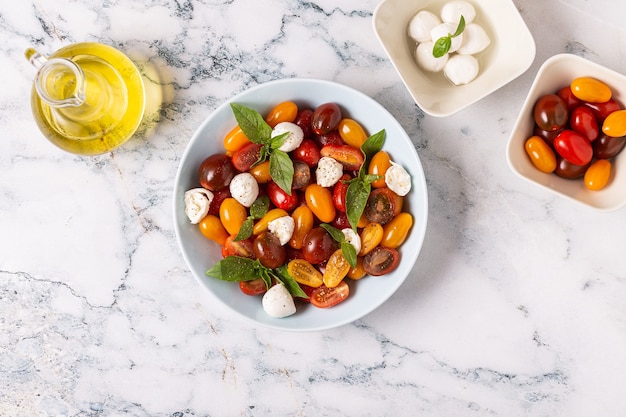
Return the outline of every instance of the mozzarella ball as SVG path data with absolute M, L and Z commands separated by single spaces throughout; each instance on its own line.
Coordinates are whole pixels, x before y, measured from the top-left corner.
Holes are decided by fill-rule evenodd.
M 385 173 L 385 182 L 388 188 L 392 191 L 401 196 L 407 195 L 411 188 L 411 178 L 409 173 L 400 165 L 391 161 L 391 165 Z
M 444 56 L 438 58 L 433 55 L 433 51 L 434 43 L 431 41 L 427 41 L 419 44 L 416 49 L 416 60 L 418 65 L 423 69 L 427 71 L 433 72 L 437 72 L 442 71 L 446 64 L 449 58 L 448 54 L 442 55 Z
M 447 3 L 442 7 L 441 14 L 441 18 L 444 22 L 453 23 L 456 27 L 460 21 L 460 17 L 463 16 L 465 21 L 466 25 L 472 22 L 476 16 L 476 12 L 473 6 L 469 2 L 461 0 L 455 0 Z
M 268 223 L 268 231 L 278 237 L 281 245 L 284 245 L 288 243 L 292 236 L 295 228 L 295 223 L 294 219 L 290 216 L 284 216 L 273 220 Z
M 214 197 L 212 192 L 203 188 L 194 188 L 196 189 L 191 189 L 185 192 L 184 196 L 185 212 L 191 223 L 196 224 L 200 222 L 208 213 L 210 205 Z
M 489 46 L 491 42 L 490 38 L 482 27 L 476 23 L 472 23 L 466 27 L 463 33 L 463 41 L 461 46 L 456 52 L 460 54 L 472 55 L 481 52 Z
M 269 289 L 263 296 L 262 301 L 263 308 L 268 315 L 275 318 L 281 318 L 289 316 L 295 313 L 296 311 L 295 303 L 292 296 L 283 284 L 276 284 Z
M 444 74 L 450 81 L 456 85 L 466 84 L 475 79 L 479 71 L 479 65 L 477 59 L 470 55 L 455 55 L 449 59 L 444 69 Z
M 345 241 L 352 245 L 354 247 L 357 254 L 361 251 L 361 245 L 362 247 L 360 236 L 351 228 L 345 228 L 341 230 L 344 235 L 345 239 Z
M 300 126 L 290 122 L 281 122 L 276 125 L 273 129 L 271 135 L 272 139 L 273 138 L 280 135 L 284 133 L 288 133 L 288 135 L 285 139 L 283 143 L 278 149 L 286 152 L 290 152 L 296 149 L 300 145 L 304 138 L 304 133 Z
M 435 14 L 424 10 L 417 13 L 411 20 L 408 28 L 409 36 L 417 42 L 423 42 L 431 40 L 430 31 L 436 26 L 442 23 L 440 19 Z
M 330 187 L 336 184 L 339 180 L 343 174 L 343 166 L 341 163 L 330 157 L 321 157 L 318 163 L 316 171 L 316 180 L 317 184 L 323 187 Z
M 439 38 L 453 35 L 457 28 L 457 24 L 449 23 L 443 23 L 431 29 L 431 41 L 436 42 Z M 451 45 L 448 51 L 450 53 L 455 52 L 461 45 L 463 41 L 463 33 L 455 37 L 451 38 Z
M 258 197 L 259 189 L 257 181 L 250 173 L 245 172 L 235 175 L 231 181 L 229 188 L 232 197 L 236 199 L 241 204 L 246 207 L 250 207 Z

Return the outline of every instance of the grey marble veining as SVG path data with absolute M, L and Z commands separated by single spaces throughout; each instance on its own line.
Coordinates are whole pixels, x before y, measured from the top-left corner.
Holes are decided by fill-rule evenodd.
M 4 2 L 0 6 L 0 70 L 4 81 L 0 100 L 0 416 L 314 416 L 622 416 L 626 407 L 622 377 L 626 372 L 626 257 L 621 255 L 626 242 L 624 210 L 599 214 L 551 195 L 515 177 L 505 163 L 505 144 L 533 77 L 543 61 L 556 53 L 571 52 L 625 73 L 624 31 L 603 13 L 594 14 L 583 1 L 515 2 L 537 42 L 537 58 L 527 73 L 467 109 L 444 119 L 427 116 L 412 102 L 373 33 L 371 19 L 378 0 L 256 1 L 55 0 Z M 366 93 L 387 108 L 407 131 L 420 155 L 428 183 L 430 216 L 424 246 L 411 276 L 392 298 L 362 320 L 330 331 L 296 335 L 248 326 L 212 300 L 191 276 L 177 247 L 172 224 L 172 187 L 178 163 L 190 137 L 210 112 L 234 94 L 263 82 L 286 77 L 310 77 L 337 81 Z M 114 152 L 96 157 L 79 157 L 62 152 L 45 140 L 31 117 L 29 97 L 34 70 L 22 55 L 31 45 L 46 55 L 67 44 L 84 41 L 107 42 L 128 54 L 142 70 L 154 102 L 145 131 Z

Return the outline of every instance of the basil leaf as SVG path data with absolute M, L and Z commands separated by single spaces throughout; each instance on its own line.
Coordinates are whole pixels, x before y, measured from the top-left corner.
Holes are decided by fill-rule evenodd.
M 256 266 L 259 262 L 257 260 L 236 256 L 228 256 L 220 261 L 206 272 L 206 275 L 222 280 L 235 282 L 248 281 L 258 278 L 259 274 Z
M 309 298 L 299 285 L 290 275 L 285 265 L 284 265 L 274 270 L 275 274 L 275 278 L 281 282 L 287 289 L 292 296 L 296 297 L 305 298 Z
M 286 139 L 289 135 L 289 131 L 281 134 L 270 139 L 270 141 L 269 145 L 271 149 L 277 149 L 281 147 L 284 143 Z
M 259 219 L 263 217 L 267 212 L 269 208 L 270 201 L 268 195 L 263 195 L 259 197 L 255 201 L 250 208 L 250 216 L 254 219 Z
M 275 149 L 270 155 L 270 174 L 274 182 L 286 193 L 291 196 L 291 191 L 294 172 L 293 162 L 286 152 Z
M 259 262 L 258 267 L 259 265 L 259 273 L 261 280 L 262 278 L 265 284 L 266 284 L 266 288 L 269 289 L 272 285 L 272 276 L 270 275 L 270 271 L 269 269 L 265 267 Z
M 357 255 L 356 250 L 353 245 L 348 242 L 344 240 L 341 244 L 340 246 L 344 257 L 349 264 L 352 268 L 355 268 L 357 263 Z
M 363 144 L 361 145 L 361 149 L 364 154 L 365 158 L 370 158 L 376 153 L 382 149 L 385 141 L 386 132 L 384 129 L 380 131 L 367 138 Z
M 242 224 L 235 238 L 234 237 L 234 241 L 240 241 L 248 239 L 253 233 L 254 220 L 252 216 L 249 216 Z
M 370 174 L 366 174 L 360 179 L 365 183 L 370 184 L 383 176 L 380 175 Z
M 355 232 L 356 231 L 358 222 L 365 208 L 371 189 L 371 185 L 357 178 L 350 182 L 346 194 L 346 213 L 350 224 Z
M 449 50 L 451 46 L 451 38 L 450 36 L 446 36 L 438 39 L 434 44 L 433 48 L 433 52 L 432 52 L 434 57 L 439 58 L 445 55 Z
M 464 31 L 465 25 L 465 20 L 463 15 L 461 15 L 459 23 L 455 32 L 453 35 L 450 36 L 453 38 L 458 36 Z
M 272 129 L 257 111 L 236 103 L 231 103 L 230 105 L 236 120 L 239 126 L 251 142 L 262 144 L 267 144 L 271 137 Z
M 319 225 L 321 227 L 328 232 L 331 236 L 336 242 L 340 243 L 345 241 L 345 236 L 343 232 L 329 224 L 325 223 L 323 223 Z

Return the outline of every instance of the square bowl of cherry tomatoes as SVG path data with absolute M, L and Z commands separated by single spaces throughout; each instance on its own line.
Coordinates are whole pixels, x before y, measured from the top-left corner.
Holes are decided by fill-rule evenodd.
M 370 97 L 349 87 L 329 81 L 292 78 L 264 83 L 238 94 L 211 113 L 194 134 L 181 158 L 174 185 L 174 228 L 181 252 L 193 276 L 226 308 L 252 324 L 287 331 L 315 331 L 333 328 L 362 318 L 388 300 L 411 275 L 425 236 L 428 201 L 423 169 L 414 145 L 402 127 L 386 109 Z
M 622 152 L 626 144 L 626 76 L 584 58 L 571 54 L 559 54 L 550 58 L 540 67 L 514 126 L 507 145 L 507 161 L 512 170 L 521 177 L 565 198 L 601 211 L 613 211 L 626 205 L 626 152 Z

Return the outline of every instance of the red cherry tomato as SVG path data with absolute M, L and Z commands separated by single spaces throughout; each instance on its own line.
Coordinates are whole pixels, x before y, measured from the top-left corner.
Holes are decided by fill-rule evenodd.
M 240 289 L 244 294 L 252 296 L 260 295 L 264 294 L 267 290 L 266 284 L 264 280 L 259 278 L 253 280 L 247 281 L 243 281 L 239 282 Z
M 394 270 L 398 266 L 399 260 L 399 253 L 394 249 L 382 246 L 377 246 L 363 258 L 363 267 L 367 273 L 374 276 L 378 276 L 386 274 Z
M 570 117 L 570 125 L 571 129 L 586 137 L 589 141 L 593 141 L 598 137 L 599 127 L 593 112 L 589 107 L 583 106 L 578 106 L 572 110 Z
M 320 157 L 320 152 L 318 147 L 314 141 L 310 139 L 304 139 L 301 143 L 291 154 L 293 159 L 304 162 L 310 167 L 315 167 L 319 161 Z
M 253 249 L 253 242 L 252 238 L 244 239 L 246 240 L 236 241 L 234 240 L 237 235 L 230 235 L 225 241 L 222 247 L 222 255 L 224 258 L 228 256 L 237 256 L 249 258 L 254 259 L 255 257 Z
M 583 103 L 572 93 L 570 86 L 565 86 L 559 90 L 557 94 L 565 103 L 567 107 L 568 111 L 572 111 L 575 107 L 577 107 Z
M 215 154 L 206 158 L 201 164 L 198 171 L 198 177 L 200 185 L 205 188 L 212 191 L 220 190 L 229 186 L 231 180 L 236 172 L 230 157 L 224 154 Z
M 589 163 L 593 156 L 593 151 L 590 141 L 578 133 L 568 129 L 564 129 L 554 140 L 554 147 L 558 154 L 573 164 L 581 166 Z
M 345 170 L 351 171 L 354 170 L 359 170 L 364 161 L 364 156 L 360 149 L 355 148 L 349 145 L 338 145 L 330 144 L 323 147 L 320 151 L 320 155 L 324 157 L 330 157 L 341 163 Z
M 311 123 L 311 119 L 313 112 L 313 110 L 307 108 L 305 109 L 301 109 L 298 113 L 294 122 L 297 125 L 303 130 L 304 139 L 312 137 L 313 133 Z
M 325 103 L 317 107 L 313 112 L 311 119 L 311 125 L 314 133 L 318 135 L 323 135 L 331 131 L 336 129 L 342 118 L 342 111 L 336 103 Z
M 346 213 L 346 195 L 349 184 L 344 182 L 351 179 L 350 175 L 344 174 L 340 179 L 334 186 L 333 191 L 333 203 L 336 209 L 342 212 Z
M 263 145 L 256 143 L 251 142 L 245 145 L 234 153 L 232 156 L 232 164 L 238 171 L 242 172 L 246 172 L 250 170 L 252 166 L 258 161 L 260 157 L 261 149 Z
M 338 249 L 339 245 L 330 235 L 326 230 L 320 227 L 314 227 L 305 237 L 302 249 L 304 259 L 313 264 L 319 264 L 328 260 L 331 255 Z
M 345 143 L 336 129 L 330 132 L 322 135 L 314 135 L 314 139 L 319 146 L 323 147 L 327 145 L 344 145 Z
M 548 94 L 539 98 L 535 104 L 533 113 L 536 124 L 542 129 L 548 131 L 558 130 L 564 127 L 568 120 L 568 111 L 566 103 L 556 94 Z
M 348 285 L 344 280 L 335 287 L 329 288 L 324 285 L 314 289 L 311 293 L 309 300 L 311 304 L 319 308 L 328 308 L 336 305 L 345 300 L 348 296 L 350 291 Z
M 219 216 L 219 212 L 222 202 L 226 199 L 231 197 L 231 193 L 228 187 L 213 192 L 213 199 L 209 207 L 209 213 L 214 215 Z
M 298 204 L 299 200 L 297 192 L 293 188 L 291 191 L 291 195 L 289 195 L 276 184 L 276 183 L 272 181 L 267 184 L 266 188 L 267 194 L 270 200 L 277 208 L 282 209 L 286 211 L 290 211 L 296 208 Z
M 599 123 L 603 122 L 606 117 L 615 111 L 620 110 L 620 104 L 614 99 L 612 98 L 606 102 L 600 103 L 583 103 L 592 110 L 595 116 Z

